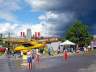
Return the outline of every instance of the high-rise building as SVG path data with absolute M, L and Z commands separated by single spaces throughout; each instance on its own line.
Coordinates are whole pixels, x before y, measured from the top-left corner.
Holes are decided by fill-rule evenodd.
M 3 36 L 3 34 L 0 34 L 0 38 L 4 37 Z
M 27 39 L 31 39 L 32 36 L 31 29 L 27 29 L 27 33 L 26 37 Z
M 21 37 L 25 37 L 25 32 L 20 32 L 21 36 Z
M 39 32 L 35 32 L 35 38 L 40 38 L 41 37 L 41 33 Z

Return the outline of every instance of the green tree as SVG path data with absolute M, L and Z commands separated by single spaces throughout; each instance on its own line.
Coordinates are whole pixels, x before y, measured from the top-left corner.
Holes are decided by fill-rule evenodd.
M 80 46 L 85 46 L 89 45 L 90 42 L 92 38 L 91 34 L 88 32 L 88 26 L 87 25 L 80 22 L 81 21 L 76 21 L 74 25 L 73 23 L 73 26 L 70 27 L 66 34 L 65 38 L 76 43 Z
M 0 45 L 2 46 L 3 45 L 3 41 L 2 34 L 0 34 Z
M 63 38 L 58 38 L 59 41 L 64 42 L 66 40 Z

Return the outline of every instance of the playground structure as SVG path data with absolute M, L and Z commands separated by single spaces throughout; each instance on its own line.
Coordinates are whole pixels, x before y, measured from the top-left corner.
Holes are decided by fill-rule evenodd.
M 18 52 L 23 51 L 25 54 L 28 50 L 37 49 L 44 48 L 45 46 L 46 45 L 42 43 L 38 43 L 38 42 L 34 40 L 35 41 L 24 42 L 24 43 L 20 45 L 15 48 L 14 47 L 14 51 L 20 51 Z
M 43 38 L 39 39 L 41 38 L 37 39 L 33 39 L 29 40 L 24 38 L 15 38 L 9 37 L 11 38 L 6 38 L 3 40 L 4 42 L 8 47 L 7 48 L 12 51 L 13 51 L 17 52 L 15 51 L 20 52 L 20 51 L 27 52 L 29 50 L 35 49 L 39 48 L 37 49 L 45 48 L 46 44 L 52 42 L 57 42 L 58 40 L 58 38 L 53 37 L 55 38 L 45 38 L 41 39 Z

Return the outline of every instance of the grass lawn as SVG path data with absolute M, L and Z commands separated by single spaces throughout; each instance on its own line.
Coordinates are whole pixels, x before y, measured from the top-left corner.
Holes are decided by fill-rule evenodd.
M 0 56 L 4 55 L 4 52 L 0 52 Z

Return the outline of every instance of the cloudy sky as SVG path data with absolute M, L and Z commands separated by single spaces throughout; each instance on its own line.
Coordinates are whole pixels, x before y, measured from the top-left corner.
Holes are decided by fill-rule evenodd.
M 27 32 L 26 31 L 27 28 L 31 28 L 32 29 L 32 33 L 37 32 L 41 32 L 43 36 L 44 35 L 64 35 L 64 33 L 68 27 L 69 26 L 77 20 L 80 20 L 86 24 L 88 24 L 90 28 L 89 30 L 92 34 L 96 34 L 96 4 L 96 0 L 0 0 L 0 33 L 6 33 L 10 32 L 15 35 L 18 36 L 19 36 L 21 31 Z

